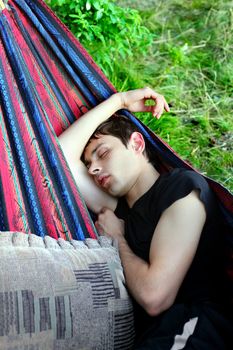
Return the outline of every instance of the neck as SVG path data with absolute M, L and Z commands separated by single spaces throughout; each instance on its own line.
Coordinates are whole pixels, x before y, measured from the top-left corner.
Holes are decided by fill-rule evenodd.
M 146 162 L 146 164 L 141 168 L 143 169 L 140 173 L 136 181 L 125 197 L 128 204 L 130 208 L 131 208 L 138 199 L 151 188 L 154 183 L 158 179 L 160 175 L 156 169 L 155 169 L 151 163 Z

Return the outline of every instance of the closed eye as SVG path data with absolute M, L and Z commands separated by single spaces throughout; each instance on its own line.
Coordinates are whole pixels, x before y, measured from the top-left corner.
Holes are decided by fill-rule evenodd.
M 101 159 L 105 157 L 108 153 L 110 151 L 106 150 L 102 150 L 98 153 L 98 157 Z
M 107 156 L 110 151 L 111 150 L 101 147 L 103 145 L 100 145 L 97 150 L 95 150 L 92 152 L 94 156 L 95 153 L 97 157 L 97 159 L 102 159 L 106 157 L 104 156 Z M 89 169 L 91 165 L 92 162 L 86 160 L 84 164 L 85 164 L 86 168 Z

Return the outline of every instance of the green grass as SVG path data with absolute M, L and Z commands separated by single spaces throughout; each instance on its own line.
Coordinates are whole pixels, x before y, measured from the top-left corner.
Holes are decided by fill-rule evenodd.
M 188 161 L 204 174 L 220 182 L 231 191 L 233 190 L 233 57 L 233 20 L 232 1 L 217 0 L 213 2 L 197 0 L 188 2 L 172 0 L 156 2 L 156 7 L 145 10 L 140 10 L 144 25 L 152 31 L 154 36 L 153 44 L 146 56 L 135 56 L 132 61 L 126 63 L 124 69 L 115 61 L 114 74 L 108 76 L 120 91 L 146 85 L 150 85 L 158 91 L 164 94 L 168 101 L 172 105 L 171 112 L 163 117 L 160 121 L 152 120 L 147 116 L 138 115 L 146 124 L 166 141 L 184 159 Z

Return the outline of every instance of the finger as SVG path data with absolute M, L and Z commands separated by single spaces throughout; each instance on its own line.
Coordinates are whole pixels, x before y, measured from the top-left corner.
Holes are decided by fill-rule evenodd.
M 170 108 L 168 104 L 164 98 L 164 107 L 167 112 L 170 112 Z
M 158 109 L 157 111 L 156 106 L 150 106 L 150 111 L 153 116 L 153 117 L 157 117 Z
M 162 110 L 164 110 L 164 109 L 168 112 L 170 112 L 170 108 L 165 98 L 161 95 L 160 96 L 159 100 L 157 100 L 157 105 L 155 105 L 161 107 Z
M 158 118 L 162 115 L 163 111 L 163 107 L 159 106 L 153 106 L 153 110 L 152 113 L 154 117 Z
M 157 119 L 159 119 L 161 117 L 162 113 L 160 112 L 158 112 L 152 115 Z
M 99 221 L 95 222 L 95 227 L 98 232 L 100 235 L 104 235 L 104 231 L 100 224 L 97 222 Z
M 103 229 L 103 228 L 100 222 L 98 221 L 95 222 L 95 227 L 98 229 Z
M 101 214 L 105 213 L 108 209 L 109 208 L 103 207 L 102 208 L 100 211 Z
M 152 112 L 153 111 L 153 107 L 155 107 L 150 105 L 146 105 L 142 108 L 142 112 Z
M 144 97 L 148 99 L 152 99 L 156 100 L 158 99 L 160 95 L 157 93 L 152 89 L 148 87 L 145 87 L 143 90 L 144 93 Z

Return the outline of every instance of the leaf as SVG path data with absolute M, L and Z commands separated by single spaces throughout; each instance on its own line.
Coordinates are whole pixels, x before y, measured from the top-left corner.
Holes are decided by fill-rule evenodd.
M 74 14 L 69 14 L 69 17 L 74 18 L 80 18 L 80 15 Z
M 101 8 L 99 2 L 100 1 L 95 1 L 94 0 L 93 5 L 96 10 L 100 10 Z
M 99 9 L 101 10 L 98 10 L 95 17 L 97 21 L 103 17 L 103 9 Z
M 58 0 L 58 5 L 61 6 L 67 1 L 65 0 Z
M 89 11 L 91 9 L 91 5 L 89 1 L 87 1 L 86 4 L 86 10 Z

